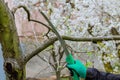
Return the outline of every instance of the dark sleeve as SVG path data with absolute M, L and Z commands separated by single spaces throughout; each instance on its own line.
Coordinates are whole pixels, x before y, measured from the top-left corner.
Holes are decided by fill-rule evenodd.
M 84 80 L 120 80 L 120 74 L 115 74 L 103 72 L 101 72 L 94 68 L 88 68 L 87 71 L 86 79 Z

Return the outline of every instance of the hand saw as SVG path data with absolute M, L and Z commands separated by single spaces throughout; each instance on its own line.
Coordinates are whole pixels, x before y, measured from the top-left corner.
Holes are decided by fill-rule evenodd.
M 67 49 L 65 41 L 64 41 L 55 28 L 55 27 L 50 21 L 47 17 L 43 12 L 39 10 L 40 12 L 48 22 L 51 27 L 52 31 L 54 32 L 58 39 L 61 44 L 61 45 L 63 48 L 65 52 L 67 58 L 66 61 L 68 64 L 74 64 L 74 59 L 71 53 L 69 53 L 68 49 Z M 73 69 L 72 71 L 73 75 L 72 73 L 72 79 L 75 80 L 79 80 L 78 72 L 77 74 Z

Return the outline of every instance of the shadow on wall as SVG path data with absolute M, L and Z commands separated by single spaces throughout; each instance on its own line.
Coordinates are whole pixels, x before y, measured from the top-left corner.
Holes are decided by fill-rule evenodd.
M 1 47 L 1 43 L 0 45 L 0 80 L 6 80 L 6 79 L 3 66 L 3 59 Z

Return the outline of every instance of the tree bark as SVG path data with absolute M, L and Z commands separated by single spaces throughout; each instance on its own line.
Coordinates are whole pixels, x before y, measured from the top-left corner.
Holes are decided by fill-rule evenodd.
M 7 5 L 8 4 L 5 4 L 4 0 L 0 0 L 0 42 L 2 46 L 3 55 L 4 59 L 4 68 L 6 75 L 6 80 L 25 80 L 25 65 L 23 60 L 22 53 L 19 43 L 18 35 L 17 33 L 15 24 L 15 20 Z
M 57 80 L 61 80 L 60 73 L 61 75 L 60 71 L 56 71 L 56 76 Z

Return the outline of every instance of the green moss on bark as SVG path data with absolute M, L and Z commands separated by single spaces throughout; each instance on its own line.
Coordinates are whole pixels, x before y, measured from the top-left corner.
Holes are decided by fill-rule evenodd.
M 15 21 L 12 14 L 7 6 L 3 0 L 0 0 L 0 41 L 2 46 L 4 61 L 4 66 L 7 78 L 7 80 L 25 80 L 25 65 L 23 59 L 22 54 L 19 43 L 18 35 L 16 30 Z

